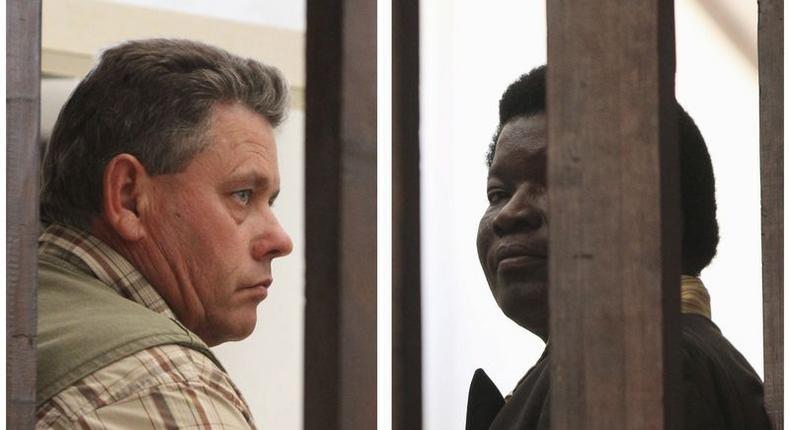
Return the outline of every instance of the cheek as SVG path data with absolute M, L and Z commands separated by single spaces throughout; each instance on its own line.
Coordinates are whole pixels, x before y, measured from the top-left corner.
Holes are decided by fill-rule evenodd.
M 228 227 L 233 224 L 227 208 L 221 200 L 213 196 L 209 196 L 197 193 L 182 199 L 176 210 L 179 214 L 176 221 L 183 223 L 185 227 L 202 237 L 208 239 L 227 236 L 229 234 Z
M 231 259 L 235 252 L 234 241 L 238 232 L 233 228 L 234 224 L 220 202 L 200 198 L 196 196 L 189 200 L 183 200 L 171 212 L 173 222 L 178 235 L 178 241 L 185 249 L 195 272 L 212 279 L 226 275 L 221 273 L 214 276 L 209 276 L 213 273 L 224 270 L 217 270 L 225 267 L 225 259 Z
M 492 216 L 488 211 L 481 219 L 478 227 L 477 240 L 476 242 L 479 260 L 484 271 L 487 272 L 486 261 L 487 254 L 493 238 L 493 231 L 491 222 Z
M 537 200 L 536 204 L 543 214 L 546 224 L 549 220 L 549 212 L 548 193 L 546 192 L 540 195 Z

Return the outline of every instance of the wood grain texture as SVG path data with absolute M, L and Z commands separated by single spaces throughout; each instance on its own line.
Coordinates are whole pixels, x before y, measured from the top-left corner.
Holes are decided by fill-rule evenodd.
M 679 306 L 680 252 L 678 161 L 674 115 L 674 26 L 672 1 L 656 0 L 639 1 L 611 0 L 589 3 L 556 0 L 547 2 L 548 32 L 548 82 L 547 93 L 550 223 L 550 341 L 552 349 L 552 429 L 678 429 L 675 388 L 679 379 L 676 351 Z
M 760 0 L 758 21 L 759 80 L 760 84 L 760 143 L 762 230 L 764 347 L 765 391 L 765 405 L 774 430 L 783 430 L 783 237 L 783 0 Z
M 40 99 L 40 39 L 41 1 L 23 0 L 9 0 L 6 4 L 7 45 L 6 50 L 7 126 L 6 134 L 7 147 L 6 266 L 6 373 L 7 377 L 6 400 L 6 427 L 12 429 L 32 429 L 34 425 L 36 366 L 35 358 L 36 336 L 36 278 L 38 222 L 39 113 Z
M 306 286 L 304 421 L 306 430 L 331 429 L 370 429 L 376 426 L 376 36 L 376 3 L 359 0 L 310 0 L 307 5 L 306 138 Z
M 392 290 L 393 340 L 392 374 L 393 430 L 420 430 L 422 426 L 422 379 L 420 210 L 419 70 L 419 0 L 393 1 L 392 8 L 393 27 L 392 96 L 393 105 L 392 128 L 392 180 L 393 192 L 392 225 L 393 276 Z

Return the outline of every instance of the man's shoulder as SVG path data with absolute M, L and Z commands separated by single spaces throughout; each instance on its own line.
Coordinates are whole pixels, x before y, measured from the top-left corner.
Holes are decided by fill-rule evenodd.
M 37 429 L 45 429 L 80 425 L 86 428 L 104 428 L 109 420 L 120 420 L 127 426 L 136 420 L 155 422 L 166 422 L 170 420 L 178 426 L 204 426 L 209 429 L 214 424 L 228 424 L 231 429 L 235 423 L 240 428 L 252 428 L 252 420 L 247 406 L 236 388 L 225 373 L 207 356 L 193 349 L 179 345 L 161 345 L 140 351 L 119 360 L 92 373 L 63 390 L 40 406 L 37 411 Z
M 67 386 L 98 369 L 144 349 L 165 344 L 178 344 L 196 349 L 213 358 L 209 349 L 200 339 L 177 321 L 155 312 L 122 296 L 100 281 L 70 266 L 62 260 L 39 258 L 38 321 L 37 339 L 38 361 L 37 395 L 39 403 Z
M 684 364 L 703 365 L 716 369 L 725 371 L 759 381 L 759 377 L 745 358 L 726 338 L 716 324 L 707 318 L 693 314 L 682 314 L 681 319 L 681 339 Z
M 687 419 L 711 419 L 703 423 L 699 423 L 685 428 L 727 428 L 769 429 L 766 416 L 763 406 L 763 387 L 760 378 L 746 359 L 723 335 L 717 326 L 707 318 L 697 315 L 683 315 L 681 319 L 682 347 L 682 380 L 684 392 L 684 408 L 688 411 L 685 415 Z

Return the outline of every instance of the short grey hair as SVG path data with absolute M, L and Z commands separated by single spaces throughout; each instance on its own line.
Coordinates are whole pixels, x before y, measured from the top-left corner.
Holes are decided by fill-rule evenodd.
M 127 153 L 136 157 L 151 175 L 174 173 L 185 169 L 190 160 L 207 146 L 206 133 L 210 126 L 211 111 L 219 103 L 239 103 L 262 116 L 275 128 L 283 121 L 289 104 L 287 83 L 278 69 L 251 59 L 241 58 L 218 48 L 194 41 L 167 39 L 151 39 L 126 42 L 104 52 L 98 64 L 76 88 L 61 111 L 54 127 L 42 166 L 41 219 L 45 225 L 57 222 L 88 230 L 93 218 L 101 212 L 104 170 L 108 162 L 118 154 Z

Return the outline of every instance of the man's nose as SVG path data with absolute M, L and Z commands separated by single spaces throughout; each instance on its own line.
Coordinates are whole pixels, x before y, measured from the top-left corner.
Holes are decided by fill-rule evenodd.
M 513 231 L 524 230 L 531 231 L 540 229 L 546 223 L 544 210 L 538 205 L 534 196 L 529 196 L 527 191 L 522 190 L 514 194 L 511 198 L 500 210 L 496 215 L 493 222 L 493 226 L 495 231 L 499 236 Z
M 252 248 L 253 258 L 258 261 L 267 260 L 287 255 L 291 253 L 293 249 L 293 244 L 291 239 L 275 216 L 271 214 L 267 223 L 265 224 L 263 234 L 258 236 L 253 243 Z

